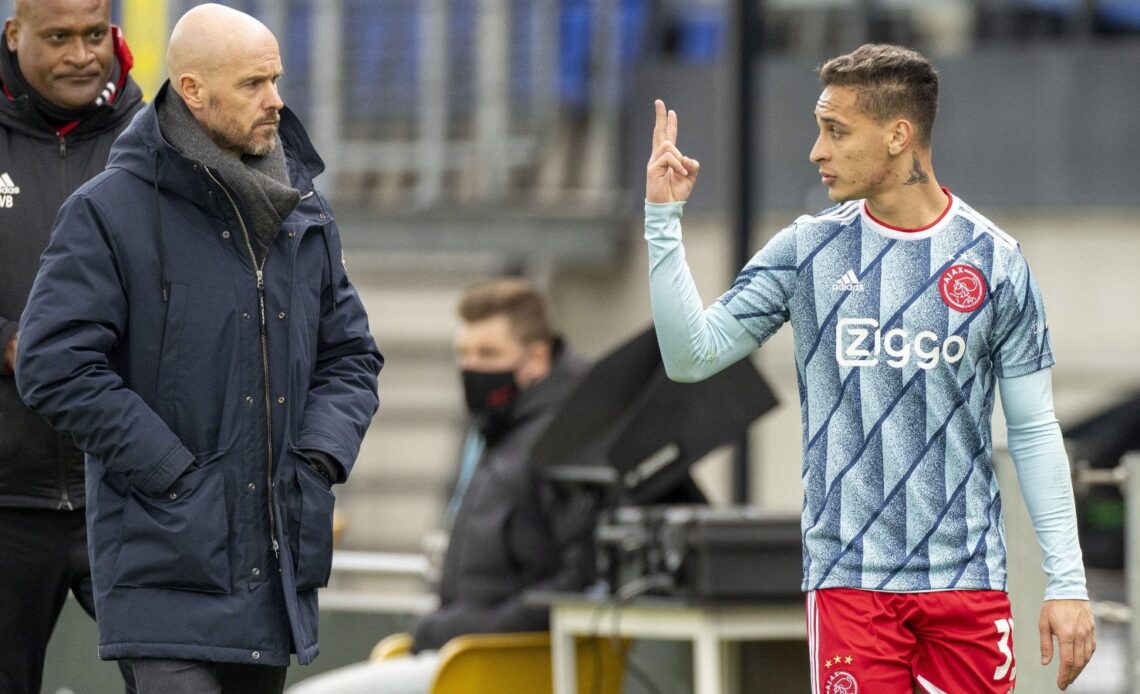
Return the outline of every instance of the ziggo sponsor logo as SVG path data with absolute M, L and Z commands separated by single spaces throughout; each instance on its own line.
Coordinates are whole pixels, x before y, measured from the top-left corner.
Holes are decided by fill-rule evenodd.
M 886 357 L 885 364 L 899 369 L 909 364 L 913 358 L 917 360 L 916 365 L 922 369 L 932 369 L 942 361 L 951 364 L 961 361 L 966 349 L 965 338 L 955 335 L 942 340 L 935 332 L 925 330 L 912 337 L 908 331 L 902 328 L 894 328 L 882 333 L 876 319 L 846 318 L 838 321 L 836 329 L 836 357 L 839 365 L 849 367 L 865 367 L 879 364 L 881 355 Z

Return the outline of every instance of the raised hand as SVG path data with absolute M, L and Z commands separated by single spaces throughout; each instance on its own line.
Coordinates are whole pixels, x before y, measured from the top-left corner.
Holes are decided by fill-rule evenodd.
M 647 169 L 646 200 L 652 203 L 667 203 L 687 200 L 695 184 L 699 171 L 700 165 L 698 161 L 684 156 L 676 146 L 678 127 L 677 114 L 671 110 L 667 111 L 664 102 L 659 99 L 655 101 L 656 118 L 653 133 L 653 149 Z

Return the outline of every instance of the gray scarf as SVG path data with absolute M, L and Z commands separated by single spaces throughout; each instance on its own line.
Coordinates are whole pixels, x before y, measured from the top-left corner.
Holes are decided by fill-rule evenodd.
M 205 165 L 218 174 L 240 200 L 242 208 L 249 217 L 246 221 L 252 227 L 257 241 L 263 251 L 269 247 L 285 219 L 299 205 L 300 193 L 290 185 L 285 155 L 279 138 L 276 146 L 265 156 L 243 155 L 240 162 L 219 148 L 202 128 L 177 93 L 169 88 L 166 99 L 156 105 L 161 133 L 172 145 L 184 155 Z

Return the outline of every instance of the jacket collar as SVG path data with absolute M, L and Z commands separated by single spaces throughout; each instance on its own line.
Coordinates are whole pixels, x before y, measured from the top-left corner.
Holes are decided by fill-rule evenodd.
M 113 145 L 106 167 L 123 169 L 153 185 L 157 180 L 158 187 L 204 206 L 211 186 L 209 175 L 201 163 L 184 155 L 165 139 L 160 130 L 156 107 L 170 95 L 170 83 L 165 82 L 153 101 L 143 109 Z M 312 189 L 312 180 L 324 170 L 324 165 L 299 119 L 288 107 L 282 109 L 279 133 L 293 187 L 304 192 Z
M 547 412 L 553 405 L 566 398 L 570 387 L 584 372 L 585 362 L 568 348 L 562 338 L 556 338 L 553 346 L 551 370 L 546 378 L 520 391 L 510 416 L 508 428 L 512 427 L 535 416 Z

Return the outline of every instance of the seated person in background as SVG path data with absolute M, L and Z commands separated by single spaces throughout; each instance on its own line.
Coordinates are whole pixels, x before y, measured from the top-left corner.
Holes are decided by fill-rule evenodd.
M 558 504 L 530 460 L 530 449 L 586 369 L 583 361 L 572 355 L 550 326 L 545 298 L 525 280 L 501 279 L 472 287 L 462 295 L 457 309 L 461 321 L 454 343 L 470 417 L 454 495 L 448 505 L 445 522 L 451 534 L 439 585 L 440 607 L 420 620 L 414 631 L 413 657 L 351 666 L 307 680 L 291 689 L 290 694 L 381 692 L 388 694 L 423 694 L 429 690 L 438 662 L 435 651 L 454 636 L 473 633 L 537 631 L 549 629 L 548 609 L 523 603 L 523 594 L 530 590 L 583 590 L 592 579 L 588 539 L 559 540 Z

